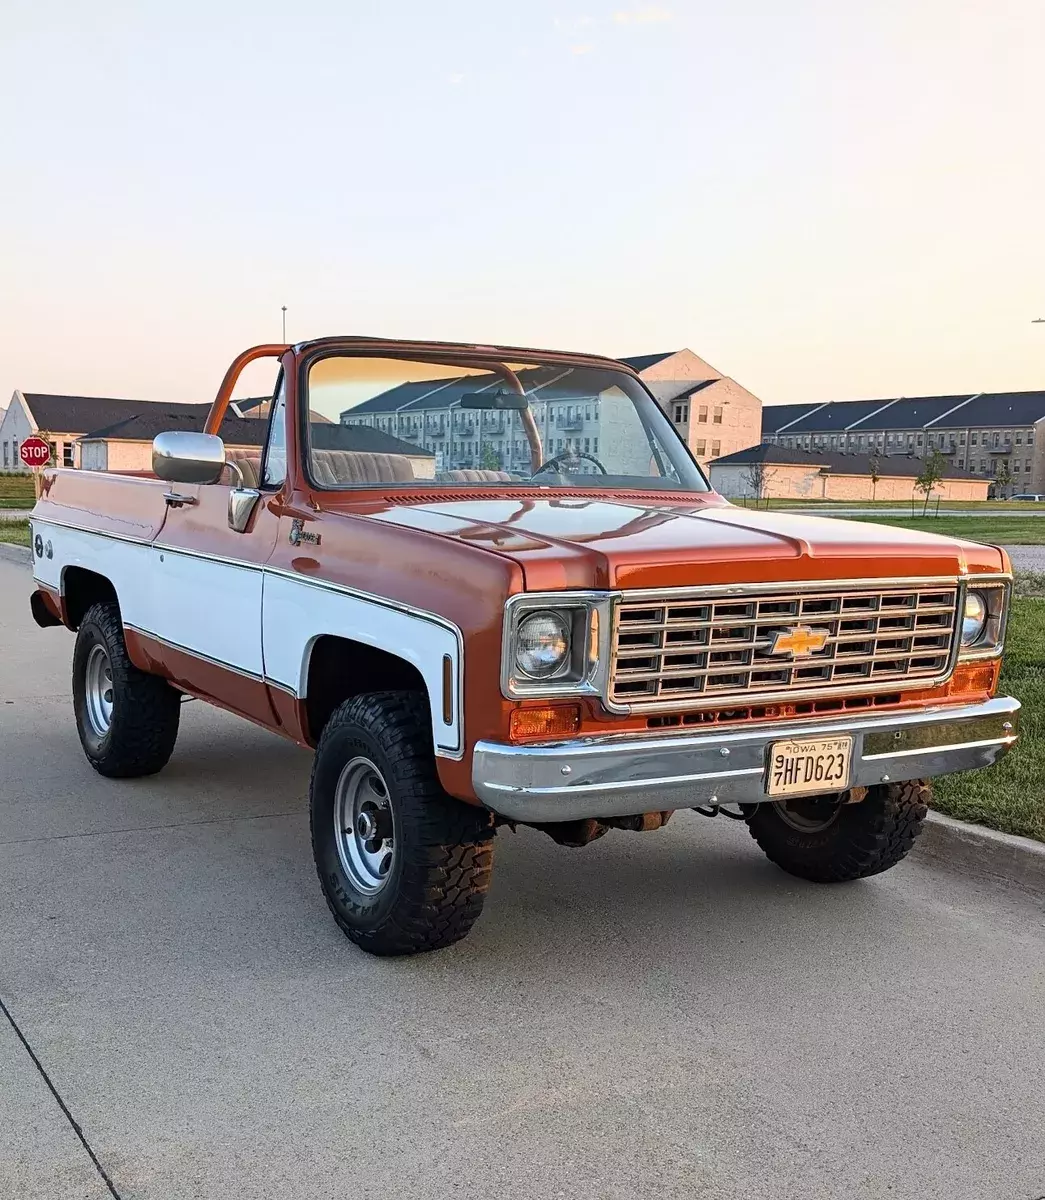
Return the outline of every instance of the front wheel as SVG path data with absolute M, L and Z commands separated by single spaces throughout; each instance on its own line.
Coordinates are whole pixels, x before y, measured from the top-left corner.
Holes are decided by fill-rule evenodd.
M 865 798 L 855 803 L 844 803 L 850 795 L 807 797 L 758 804 L 747 816 L 750 833 L 769 859 L 788 873 L 810 881 L 824 883 L 850 881 L 890 869 L 906 856 L 922 829 L 932 791 L 928 781 L 916 780 L 868 787 Z
M 429 712 L 422 698 L 410 693 L 376 693 L 350 698 L 334 712 L 321 735 L 314 763 L 310 788 L 312 842 L 319 879 L 330 910 L 342 931 L 361 948 L 376 955 L 403 955 L 447 947 L 465 936 L 479 916 L 491 878 L 494 831 L 489 813 L 449 797 L 440 786 L 435 768 Z

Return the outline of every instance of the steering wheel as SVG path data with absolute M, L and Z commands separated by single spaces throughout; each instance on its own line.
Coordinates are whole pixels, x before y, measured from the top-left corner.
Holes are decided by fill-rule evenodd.
M 591 453 L 579 451 L 567 450 L 545 461 L 530 478 L 535 478 L 540 474 L 558 467 L 560 463 L 564 465 L 571 462 L 576 463 L 583 459 L 593 463 L 604 476 L 609 474 L 603 463 Z

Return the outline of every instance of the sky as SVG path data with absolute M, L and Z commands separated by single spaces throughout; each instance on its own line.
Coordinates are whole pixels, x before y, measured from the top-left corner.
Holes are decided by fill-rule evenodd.
M 280 339 L 284 303 L 289 340 L 342 333 L 507 343 L 623 355 L 688 347 L 770 403 L 1045 387 L 1045 281 L 1045 5 L 1039 0 L 672 0 L 651 4 L 626 0 L 295 0 L 178 0 L 0 0 L 0 406 L 14 389 L 208 402 L 230 360 L 246 345 Z

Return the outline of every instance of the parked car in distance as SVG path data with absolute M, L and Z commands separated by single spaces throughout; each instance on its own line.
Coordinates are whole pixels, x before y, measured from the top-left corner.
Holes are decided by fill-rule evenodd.
M 1017 501 L 1041 502 L 1045 500 L 1045 494 L 1029 493 L 1022 493 L 1011 496 L 1011 499 Z
M 97 772 L 115 779 L 155 774 L 174 752 L 183 697 L 199 697 L 316 751 L 310 785 L 311 837 L 319 881 L 335 921 L 358 946 L 380 955 L 447 947 L 470 931 L 488 893 L 497 832 L 529 824 L 566 846 L 584 846 L 612 830 L 656 831 L 680 808 L 743 818 L 759 847 L 785 872 L 827 884 L 891 869 L 909 851 L 923 823 L 932 775 L 992 765 L 1016 740 L 1019 702 L 997 694 L 1011 579 L 1005 550 L 899 528 L 737 508 L 713 492 L 669 420 L 630 367 L 598 356 L 472 345 L 334 338 L 245 350 L 220 386 L 204 433 L 167 432 L 154 439 L 154 477 L 48 470 L 32 520 L 35 620 L 73 630 L 73 712 L 85 756 Z M 267 356 L 280 364 L 261 449 L 232 452 L 217 435 L 242 368 Z M 348 450 L 337 440 L 355 424 L 379 429 L 383 450 Z

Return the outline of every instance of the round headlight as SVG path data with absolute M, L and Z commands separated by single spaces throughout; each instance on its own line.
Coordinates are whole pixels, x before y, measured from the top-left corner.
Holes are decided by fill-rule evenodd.
M 983 636 L 988 618 L 988 607 L 984 596 L 981 592 L 971 591 L 966 595 L 962 625 L 961 643 L 965 646 L 972 645 Z
M 516 646 L 516 664 L 522 673 L 533 678 L 547 678 L 556 674 L 568 661 L 570 650 L 570 632 L 567 620 L 559 614 L 545 610 L 523 618 L 518 628 Z

